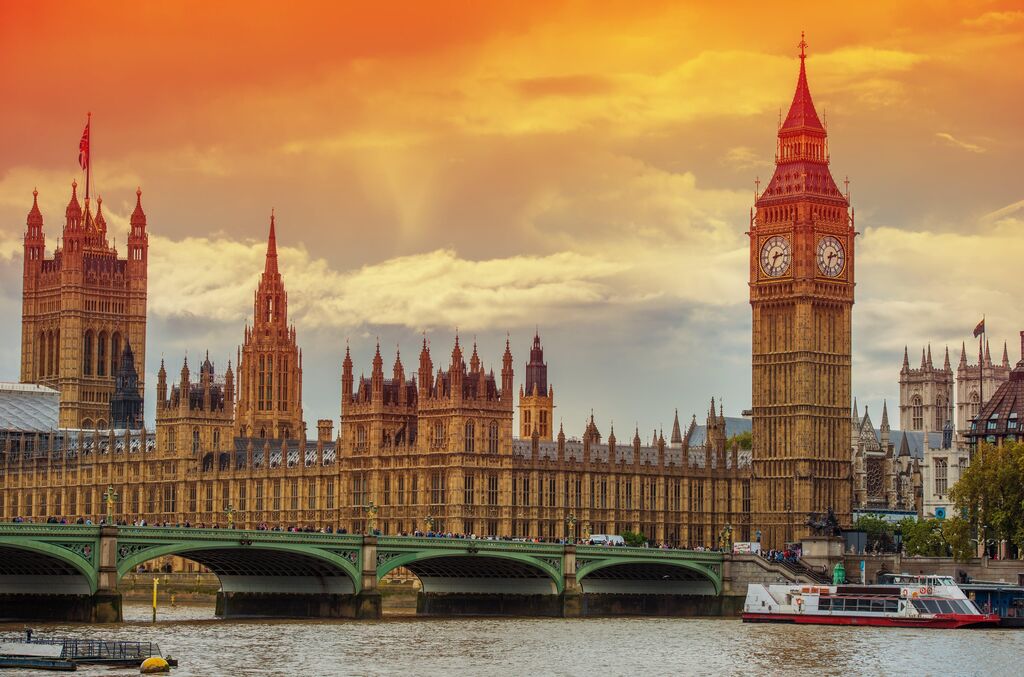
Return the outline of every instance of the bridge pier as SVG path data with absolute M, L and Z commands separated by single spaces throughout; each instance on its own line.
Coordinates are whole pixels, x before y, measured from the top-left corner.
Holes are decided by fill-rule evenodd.
M 97 591 L 92 597 L 92 609 L 90 621 L 98 623 L 115 623 L 123 621 L 122 604 L 122 595 L 118 589 L 117 548 L 118 527 L 112 525 L 100 527 L 99 550 L 99 562 L 97 584 Z

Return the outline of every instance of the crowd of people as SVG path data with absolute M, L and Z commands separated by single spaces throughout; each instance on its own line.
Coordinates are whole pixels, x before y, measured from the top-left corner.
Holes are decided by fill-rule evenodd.
M 403 531 L 395 534 L 383 534 L 379 529 L 374 529 L 365 535 L 495 541 L 545 543 L 560 545 L 591 545 L 609 547 L 624 547 L 628 544 L 620 537 L 592 537 L 572 539 L 561 538 L 520 537 L 468 534 L 459 532 L 426 530 Z M 187 521 L 174 523 L 166 521 L 149 522 L 144 517 L 133 521 L 123 520 L 115 520 L 111 523 L 120 526 L 213 529 L 238 529 L 238 525 Z M 271 524 L 267 522 L 260 522 L 252 528 L 259 531 L 298 533 L 317 533 L 346 535 L 350 532 L 345 528 L 334 528 L 331 524 L 320 527 L 295 525 Z M 79 517 L 71 523 L 65 518 L 51 516 L 46 519 L 47 524 L 107 525 L 106 518 L 94 523 L 91 519 Z M 665 550 L 680 549 L 699 551 L 713 550 L 698 546 L 691 548 L 674 546 L 664 542 L 654 544 L 646 541 L 639 547 Z M 13 523 L 35 523 L 33 519 L 18 516 L 13 519 Z
M 770 549 L 768 550 L 762 550 L 760 554 L 765 559 L 771 562 L 783 562 L 797 564 L 801 554 L 798 549 Z

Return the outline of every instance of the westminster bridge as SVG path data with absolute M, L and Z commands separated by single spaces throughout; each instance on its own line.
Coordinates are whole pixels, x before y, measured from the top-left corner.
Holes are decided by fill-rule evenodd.
M 197 562 L 218 575 L 217 616 L 226 617 L 251 616 L 377 618 L 381 615 L 380 580 L 401 566 L 419 578 L 418 613 L 568 616 L 620 614 L 720 614 L 724 568 L 732 558 L 713 552 L 556 544 L 508 541 L 164 527 L 132 527 L 13 523 L 0 525 L 0 617 L 107 622 L 121 621 L 120 579 L 150 560 L 175 555 Z

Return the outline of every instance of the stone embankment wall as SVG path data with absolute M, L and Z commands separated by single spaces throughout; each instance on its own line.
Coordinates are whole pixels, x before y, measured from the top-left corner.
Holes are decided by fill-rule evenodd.
M 900 573 L 950 575 L 960 582 L 964 574 L 972 580 L 990 582 L 1002 582 L 1012 584 L 1024 584 L 1024 560 L 994 560 L 987 558 L 973 558 L 963 562 L 948 558 L 926 557 L 909 557 L 892 554 L 884 555 L 846 555 L 844 560 L 848 581 L 859 582 L 860 575 L 859 570 L 861 560 L 865 561 L 865 577 L 867 583 L 875 583 L 880 573 Z

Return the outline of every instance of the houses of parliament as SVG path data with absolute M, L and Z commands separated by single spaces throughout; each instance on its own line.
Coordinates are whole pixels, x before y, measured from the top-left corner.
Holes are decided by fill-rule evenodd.
M 855 230 L 847 199 L 830 175 L 827 136 L 811 102 L 802 47 L 797 85 L 790 111 L 778 131 L 775 174 L 757 199 L 750 221 L 750 299 L 753 315 L 752 450 L 731 443 L 722 405 L 711 399 L 700 421 L 675 422 L 667 440 L 662 432 L 641 438 L 640 430 L 603 433 L 593 415 L 575 435 L 554 424 L 555 397 L 539 333 L 529 344 L 522 385 L 509 339 L 497 357 L 501 370 L 487 369 L 481 348 L 456 335 L 443 347 L 424 336 L 416 354 L 385 357 L 378 346 L 366 377 L 358 377 L 347 347 L 340 362 L 340 425 L 320 419 L 311 431 L 301 407 L 303 363 L 297 327 L 289 323 L 286 277 L 277 257 L 277 217 L 271 214 L 264 266 L 237 358 L 220 370 L 208 357 L 196 365 L 184 359 L 176 372 L 161 360 L 156 386 L 156 432 L 145 430 L 143 416 L 148 238 L 139 190 L 124 260 L 108 245 L 101 204 L 80 206 L 75 185 L 66 211 L 62 245 L 47 259 L 42 214 L 34 201 L 26 223 L 21 380 L 59 391 L 58 428 L 0 437 L 0 519 L 103 518 L 102 496 L 113 487 L 118 520 L 248 527 L 280 525 L 390 534 L 423 531 L 551 539 L 639 531 L 653 543 L 707 548 L 760 538 L 771 548 L 807 535 L 807 514 L 834 508 L 843 524 L 850 524 L 852 494 L 850 364 Z

